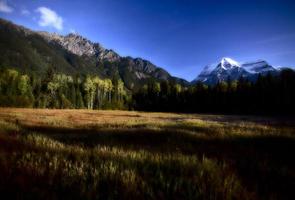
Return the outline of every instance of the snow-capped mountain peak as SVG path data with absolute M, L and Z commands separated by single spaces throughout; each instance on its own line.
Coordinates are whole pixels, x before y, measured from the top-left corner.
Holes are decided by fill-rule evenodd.
M 240 67 L 240 64 L 236 61 L 230 58 L 226 57 L 222 58 L 220 63 L 220 67 L 225 70 L 231 69 L 236 67 Z
M 203 83 L 212 85 L 222 81 L 233 80 L 237 80 L 241 77 L 243 77 L 249 80 L 256 80 L 258 76 L 258 74 L 265 75 L 269 73 L 276 74 L 279 70 L 270 65 L 265 61 L 263 60 L 259 60 L 252 62 L 240 63 L 230 58 L 224 56 L 218 64 L 212 67 L 212 65 L 207 65 L 193 82 L 197 82 L 198 81 L 203 82 Z

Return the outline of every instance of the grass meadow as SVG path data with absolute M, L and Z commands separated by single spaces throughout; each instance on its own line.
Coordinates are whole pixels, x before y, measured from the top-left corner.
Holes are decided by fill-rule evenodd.
M 202 115 L 194 114 L 160 113 L 152 113 L 125 111 L 55 110 L 0 108 L 0 190 L 1 196 L 11 199 L 207 199 L 294 199 L 295 177 L 295 120 L 288 118 L 276 118 L 245 116 Z

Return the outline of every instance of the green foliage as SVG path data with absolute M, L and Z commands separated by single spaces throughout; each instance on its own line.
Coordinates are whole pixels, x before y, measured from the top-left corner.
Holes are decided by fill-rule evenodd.
M 239 113 L 260 114 L 294 114 L 295 108 L 293 103 L 295 100 L 295 93 L 293 89 L 295 86 L 295 71 L 282 71 L 280 75 L 273 77 L 271 75 L 263 76 L 259 76 L 256 82 L 252 83 L 242 78 L 238 81 L 221 82 L 214 86 L 209 87 L 200 83 L 193 86 L 185 87 L 173 82 L 165 81 L 161 82 L 151 79 L 137 92 L 132 93 L 126 89 L 124 82 L 116 75 L 113 79 L 103 78 L 96 76 L 72 76 L 64 74 L 56 73 L 50 67 L 45 75 L 39 77 L 34 74 L 24 74 L 12 69 L 2 69 L 0 76 L 0 106 L 21 107 L 52 108 L 73 108 L 102 109 L 124 109 L 154 111 L 201 112 Z
M 20 74 L 15 70 L 9 69 L 0 72 L 0 105 L 3 106 L 25 107 L 32 107 L 34 102 L 34 97 L 32 93 L 32 89 L 29 76 Z
M 0 75 L 0 106 L 21 107 L 53 108 L 84 108 L 85 104 L 88 109 L 122 109 L 126 108 L 127 93 L 123 82 L 120 78 L 119 80 L 102 79 L 97 76 L 87 76 L 84 78 L 78 76 L 74 78 L 71 76 L 63 74 L 57 74 L 49 69 L 45 76 L 41 76 L 37 77 L 33 75 L 22 74 L 15 70 L 9 69 L 2 71 Z M 113 82 L 117 83 L 114 86 Z
M 189 87 L 183 87 L 180 85 L 172 82 L 164 81 L 159 84 L 153 80 L 150 80 L 150 82 L 137 92 L 133 93 L 133 105 L 136 110 L 155 111 L 184 112 L 196 112 L 219 113 L 253 114 L 267 114 L 276 115 L 283 114 L 294 115 L 295 111 L 295 105 L 291 102 L 295 102 L 295 72 L 292 70 L 283 70 L 279 75 L 273 76 L 269 74 L 265 76 L 258 76 L 257 81 L 253 83 L 242 78 L 238 81 L 233 81 L 221 82 L 213 86 L 208 86 L 201 83 L 198 83 Z

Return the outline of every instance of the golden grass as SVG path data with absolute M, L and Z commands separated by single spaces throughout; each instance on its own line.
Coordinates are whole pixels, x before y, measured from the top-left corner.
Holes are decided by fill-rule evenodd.
M 112 110 L 108 111 L 84 110 L 65 110 L 43 109 L 32 109 L 10 108 L 0 108 L 0 123 L 6 122 L 10 122 L 13 124 L 19 124 L 24 126 L 45 127 L 82 128 L 88 128 L 90 127 L 119 129 L 130 128 L 168 129 L 172 129 L 176 131 L 184 131 L 192 133 L 197 132 L 202 133 L 201 127 L 207 136 L 233 136 L 231 135 L 242 136 L 279 135 L 289 136 L 293 137 L 295 134 L 295 120 L 291 120 L 285 121 L 285 119 L 266 118 L 250 116 L 234 116 L 212 115 L 188 114 L 166 113 L 153 113 L 130 111 L 116 111 Z
M 55 198 L 64 197 L 80 199 L 128 199 L 132 198 L 139 199 L 143 198 L 154 199 L 209 199 L 283 199 L 292 194 L 294 184 L 292 180 L 295 176 L 292 153 L 295 148 L 295 124 L 293 119 L 257 117 L 253 116 L 235 116 L 165 113 L 153 113 L 130 111 L 58 110 L 39 109 L 0 108 L 0 175 L 4 178 L 0 185 L 14 193 L 14 187 L 27 198 L 45 198 L 41 195 L 50 195 L 46 198 Z M 33 190 L 40 196 L 31 196 Z

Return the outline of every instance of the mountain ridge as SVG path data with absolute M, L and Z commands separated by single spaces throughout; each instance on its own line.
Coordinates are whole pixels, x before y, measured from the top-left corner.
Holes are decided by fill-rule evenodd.
M 98 75 L 103 78 L 111 78 L 114 76 L 120 77 L 123 81 L 128 89 L 133 90 L 137 90 L 149 81 L 149 79 L 154 79 L 158 81 L 172 81 L 180 84 L 186 86 L 200 82 L 210 85 L 216 84 L 221 81 L 232 80 L 236 80 L 243 76 L 251 81 L 255 81 L 259 74 L 265 75 L 269 73 L 276 74 L 281 70 L 275 68 L 263 60 L 259 60 L 251 62 L 240 63 L 228 57 L 223 57 L 217 65 L 207 65 L 200 73 L 197 78 L 189 82 L 184 79 L 173 76 L 166 70 L 157 66 L 151 62 L 142 58 L 134 58 L 130 56 L 121 56 L 111 49 L 104 48 L 100 43 L 92 41 L 78 34 L 72 33 L 64 35 L 42 31 L 35 31 L 14 23 L 5 19 L 0 18 L 0 67 L 11 67 L 16 68 L 22 71 L 32 71 L 40 73 L 44 73 L 49 67 L 52 67 L 58 72 L 70 74 L 91 74 Z
M 23 26 L 17 25 L 10 21 L 0 18 L 0 40 L 2 44 L 0 48 L 0 67 L 12 67 L 17 68 L 23 71 L 36 71 L 40 73 L 44 72 L 48 67 L 53 67 L 59 72 L 73 74 L 77 73 L 88 74 L 95 74 L 104 77 L 109 77 L 118 76 L 124 81 L 125 85 L 128 89 L 135 90 L 147 83 L 149 79 L 154 79 L 158 81 L 172 81 L 184 84 L 190 84 L 186 80 L 173 76 L 164 69 L 155 65 L 150 61 L 140 58 L 134 58 L 129 56 L 125 57 L 121 56 L 113 50 L 104 48 L 100 43 L 93 42 L 80 35 L 71 33 L 65 36 L 55 33 L 51 33 L 43 31 L 34 31 Z

